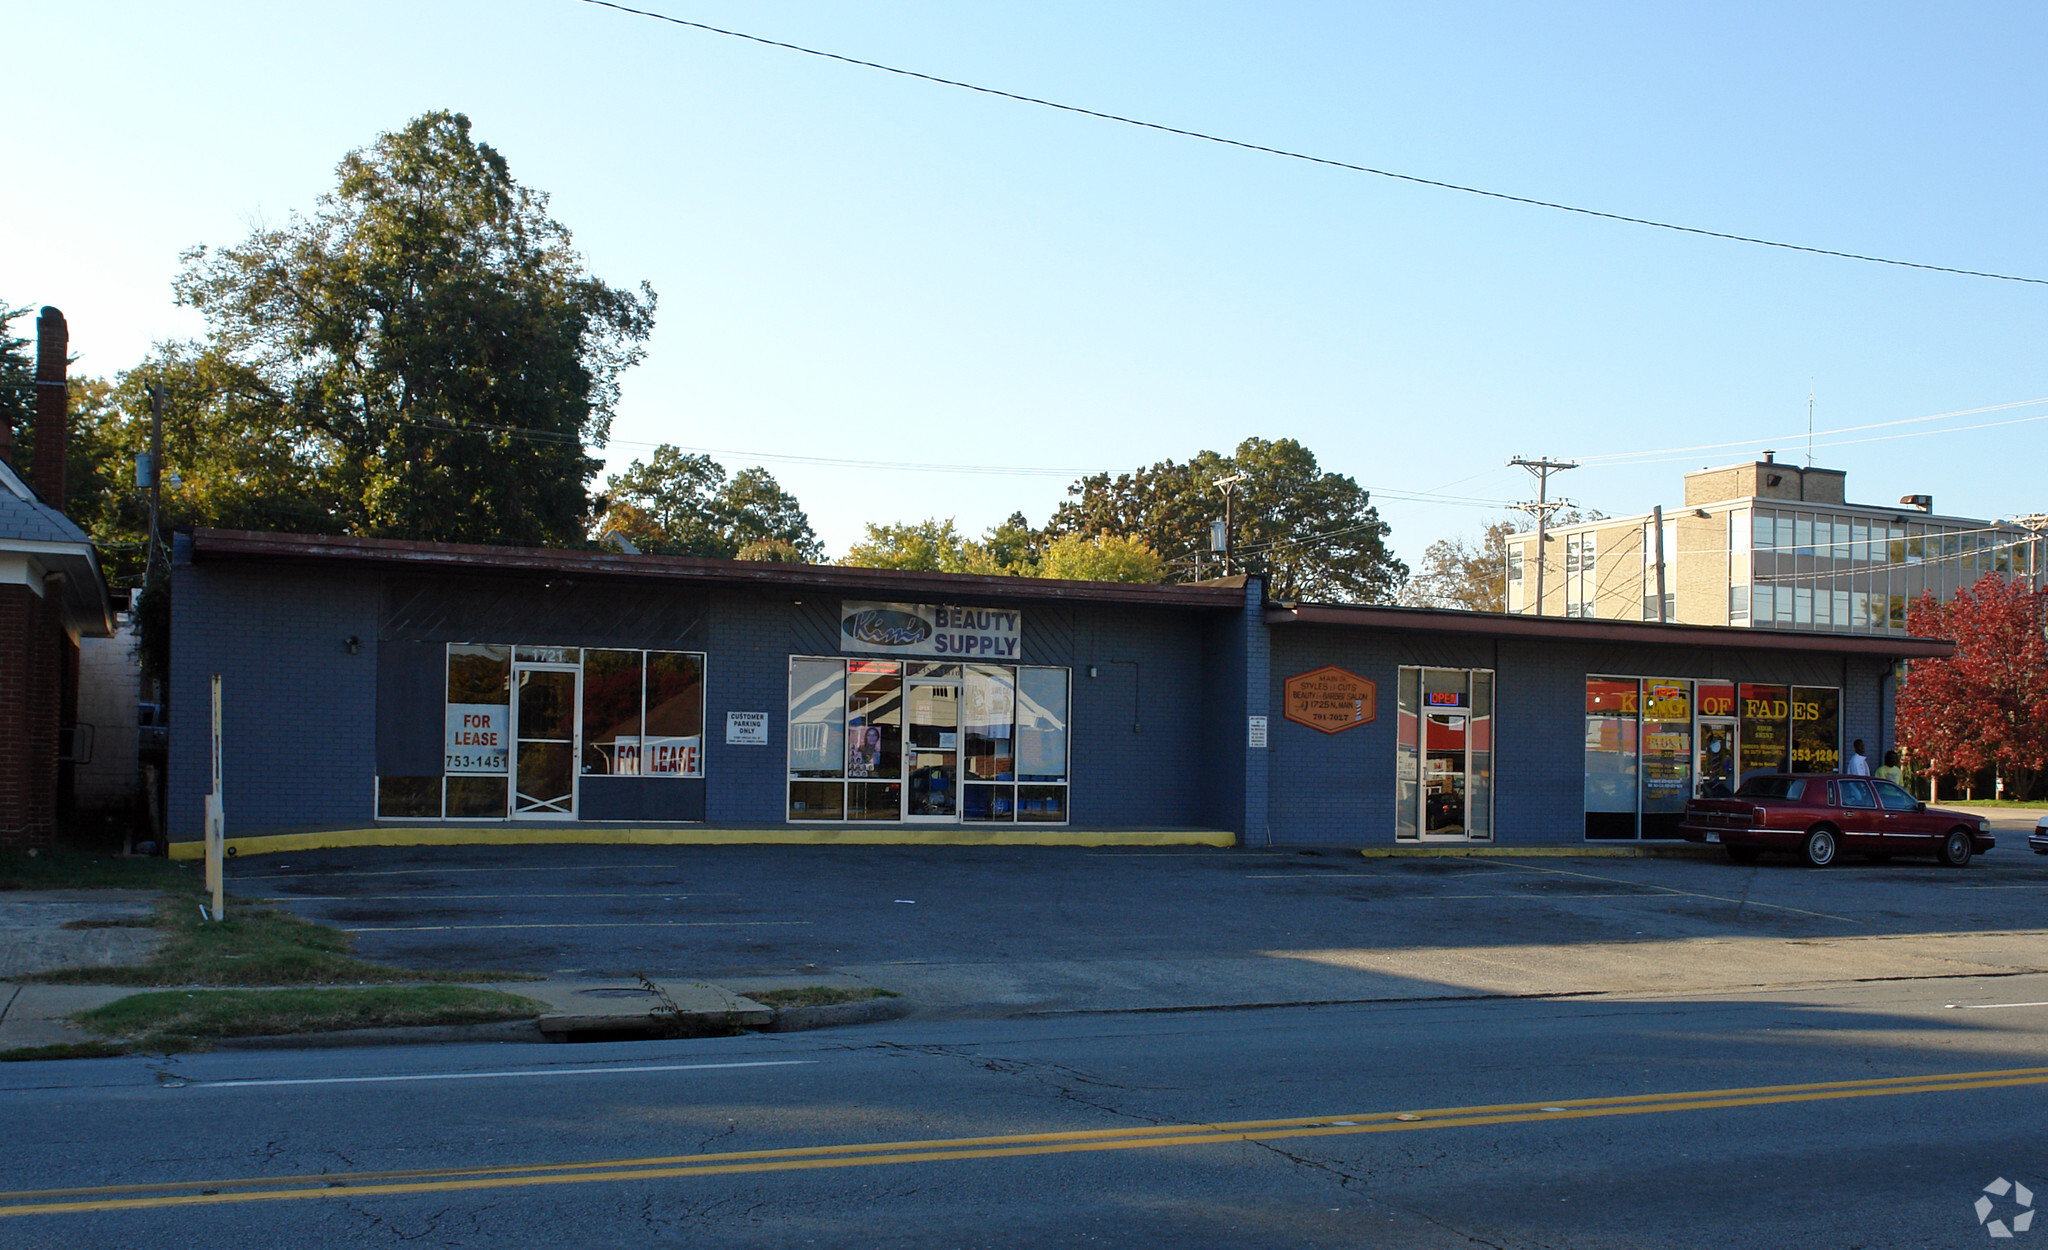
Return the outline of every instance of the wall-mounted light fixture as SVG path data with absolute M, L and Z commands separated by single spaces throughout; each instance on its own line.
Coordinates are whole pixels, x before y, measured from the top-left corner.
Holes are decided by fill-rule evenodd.
M 358 636 L 354 635 L 350 635 L 343 641 L 349 655 L 354 655 L 358 654 L 360 646 L 360 640 Z
M 1087 676 L 1091 679 L 1097 678 L 1099 674 L 1099 667 L 1092 665 L 1087 667 Z

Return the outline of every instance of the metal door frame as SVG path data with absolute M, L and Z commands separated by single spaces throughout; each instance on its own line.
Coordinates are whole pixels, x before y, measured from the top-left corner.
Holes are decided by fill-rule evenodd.
M 1474 717 L 1469 707 L 1453 707 L 1434 708 L 1425 706 L 1419 709 L 1417 754 L 1418 774 L 1416 824 L 1419 840 L 1445 842 L 1491 841 L 1491 835 L 1484 838 L 1475 837 L 1470 830 L 1469 807 L 1471 794 L 1472 758 L 1471 730 Z M 1460 801 L 1468 806 L 1458 833 L 1431 833 L 1427 824 L 1427 812 L 1429 772 L 1429 718 L 1433 716 L 1455 717 L 1462 721 L 1463 763 L 1461 775 L 1466 783 Z
M 960 673 L 952 678 L 921 675 L 911 676 L 906 662 L 902 685 L 903 774 L 901 780 L 899 818 L 905 823 L 928 824 L 961 824 L 963 800 L 961 758 L 963 749 L 961 725 L 965 701 L 965 664 L 955 663 Z M 952 753 L 954 768 L 952 785 L 954 809 L 952 815 L 914 815 L 909 812 L 915 749 L 911 744 L 912 703 L 911 689 L 920 686 L 951 685 L 955 691 L 954 747 Z
M 508 771 L 508 810 L 510 819 L 530 821 L 573 821 L 578 819 L 580 796 L 582 709 L 582 663 L 520 661 L 515 658 L 510 669 L 510 736 L 511 754 Z M 572 675 L 573 691 L 571 712 L 571 761 L 570 774 L 571 786 L 566 813 L 549 810 L 523 812 L 519 810 L 519 758 L 522 741 L 519 695 L 519 680 L 521 672 L 566 672 Z

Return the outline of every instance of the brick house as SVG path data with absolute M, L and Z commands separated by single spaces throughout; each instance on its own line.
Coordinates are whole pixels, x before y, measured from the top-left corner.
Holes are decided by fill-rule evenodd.
M 110 637 L 115 629 L 109 592 L 90 538 L 49 501 L 64 499 L 68 417 L 65 381 L 67 334 L 62 313 L 46 307 L 38 321 L 34 485 L 15 469 L 12 432 L 0 421 L 0 847 L 35 850 L 48 847 L 69 815 L 78 701 L 80 639 Z

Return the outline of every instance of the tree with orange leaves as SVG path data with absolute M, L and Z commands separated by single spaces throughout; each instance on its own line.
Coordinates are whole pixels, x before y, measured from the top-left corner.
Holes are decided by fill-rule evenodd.
M 1908 632 L 1915 636 L 1953 638 L 1958 652 L 1951 659 L 1914 661 L 1897 695 L 1897 741 L 1923 775 L 1967 776 L 1993 767 L 2006 779 L 2008 794 L 2030 795 L 2048 767 L 2048 637 L 2044 637 L 2048 592 L 2031 591 L 2024 584 L 1991 573 L 1946 604 L 1924 595 L 1909 610 Z

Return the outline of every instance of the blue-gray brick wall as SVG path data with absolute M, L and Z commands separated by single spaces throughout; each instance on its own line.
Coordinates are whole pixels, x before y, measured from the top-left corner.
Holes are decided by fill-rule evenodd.
M 210 675 L 223 677 L 223 803 L 230 836 L 293 828 L 367 824 L 373 809 L 378 581 L 375 573 L 351 569 L 209 563 L 174 566 L 167 822 L 173 841 L 203 837 L 204 797 L 210 787 Z M 358 638 L 358 654 L 348 655 L 345 638 Z
M 1568 845 L 1584 840 L 1583 706 L 1586 677 L 1604 675 L 1713 679 L 1841 688 L 1842 745 L 1860 736 L 1871 744 L 1890 740 L 1889 727 L 1879 723 L 1878 688 L 1889 667 L 1880 661 L 1794 652 L 1754 652 L 1702 647 L 1594 646 L 1286 625 L 1273 629 L 1270 698 L 1278 709 L 1286 677 L 1333 663 L 1377 683 L 1378 717 L 1370 724 L 1332 735 L 1279 718 L 1272 723 L 1271 824 L 1275 843 L 1304 845 L 1389 845 L 1394 843 L 1397 670 L 1404 666 L 1493 669 L 1495 673 L 1495 831 L 1502 845 Z
M 1584 767 L 1581 710 L 1588 675 L 1659 676 L 1840 687 L 1843 742 L 1865 738 L 1874 761 L 1890 743 L 1888 665 L 1875 659 L 1702 647 L 1594 646 L 1298 625 L 1265 626 L 1255 581 L 1241 613 L 1057 603 L 1023 604 L 1022 662 L 1071 669 L 1071 822 L 1080 827 L 1199 827 L 1232 829 L 1249 844 L 1384 845 L 1393 842 L 1397 670 L 1403 666 L 1491 668 L 1496 674 L 1496 835 L 1505 844 L 1573 844 L 1582 840 Z M 771 825 L 783 821 L 788 657 L 839 654 L 839 600 L 804 593 L 414 574 L 357 566 L 181 560 L 174 569 L 170 823 L 174 839 L 198 838 L 208 777 L 207 676 L 225 678 L 226 807 L 233 834 L 369 824 L 372 819 L 377 752 L 379 646 L 466 640 L 706 651 L 706 820 Z M 1330 736 L 1281 716 L 1284 679 L 1324 665 L 1342 666 L 1378 684 L 1376 721 Z M 725 743 L 727 711 L 767 712 L 770 741 L 761 747 Z M 1247 716 L 1267 715 L 1270 745 L 1263 752 L 1247 747 Z

